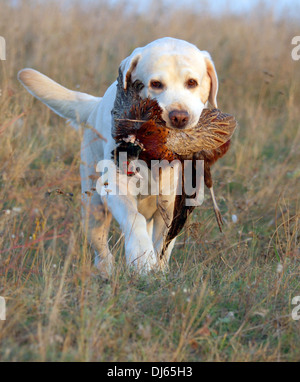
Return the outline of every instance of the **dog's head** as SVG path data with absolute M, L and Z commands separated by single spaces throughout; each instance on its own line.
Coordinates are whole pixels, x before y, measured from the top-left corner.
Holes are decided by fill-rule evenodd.
M 124 89 L 126 89 L 129 78 L 133 82 L 138 81 L 139 95 L 143 98 L 149 97 L 157 100 L 163 111 L 162 116 L 168 127 L 182 129 L 186 127 L 191 127 L 197 124 L 203 109 L 209 102 L 212 107 L 217 108 L 217 103 L 218 79 L 214 65 L 210 56 L 206 51 L 201 51 L 195 46 L 185 41 L 171 38 L 163 38 L 153 42 L 142 48 L 135 49 L 131 55 L 122 61 L 120 68 L 122 72 Z

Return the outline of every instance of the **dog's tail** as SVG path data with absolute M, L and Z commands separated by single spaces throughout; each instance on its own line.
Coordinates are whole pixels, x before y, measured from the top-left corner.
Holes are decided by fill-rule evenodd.
M 62 117 L 70 120 L 73 126 L 75 127 L 82 123 L 89 123 L 89 119 L 99 104 L 102 98 L 89 95 L 85 93 L 70 90 L 60 85 L 46 76 L 39 72 L 29 68 L 21 70 L 18 74 L 18 79 L 29 92 L 45 104 L 56 113 Z

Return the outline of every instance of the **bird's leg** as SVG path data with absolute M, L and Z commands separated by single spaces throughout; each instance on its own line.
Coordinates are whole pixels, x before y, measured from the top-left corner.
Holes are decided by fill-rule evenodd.
M 213 206 L 216 218 L 220 231 L 221 233 L 222 231 L 222 225 L 224 224 L 221 213 L 216 200 L 214 192 L 212 185 L 209 189 L 210 191 L 213 203 Z
M 213 203 L 213 206 L 216 218 L 219 228 L 220 232 L 222 232 L 222 225 L 224 224 L 223 221 L 220 210 L 216 201 L 216 200 L 213 188 L 213 184 L 210 167 L 209 161 L 204 159 L 204 177 L 205 185 L 209 188 L 211 195 Z

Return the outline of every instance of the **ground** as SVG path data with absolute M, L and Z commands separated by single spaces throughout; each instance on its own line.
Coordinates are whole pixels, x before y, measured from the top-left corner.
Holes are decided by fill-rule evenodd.
M 102 3 L 93 9 L 83 9 L 78 4 L 62 10 L 59 2 L 41 3 L 22 1 L 19 7 L 10 7 L 8 0 L 1 5 L 0 32 L 6 40 L 6 61 L 0 61 L 0 295 L 6 298 L 6 321 L 0 321 L 0 360 L 8 361 L 299 361 L 300 320 L 294 320 L 292 299 L 300 294 L 299 204 L 300 144 L 300 62 L 292 59 L 291 37 L 299 34 L 298 24 L 292 19 L 275 20 L 269 10 L 257 10 L 244 17 L 226 15 L 215 17 L 206 13 L 195 14 L 190 9 L 175 10 L 154 8 L 148 15 L 127 13 L 124 5 L 111 7 Z M 80 182 L 79 173 L 81 132 L 73 129 L 24 90 L 16 79 L 18 70 L 27 67 L 33 67 L 68 87 L 100 96 L 117 76 L 119 63 L 135 48 L 165 35 L 185 39 L 210 52 L 215 62 L 220 82 L 218 102 L 222 111 L 235 115 L 239 123 L 230 151 L 212 168 L 216 195 L 226 222 L 223 234 L 219 233 L 208 191 L 204 204 L 196 210 L 178 239 L 170 264 L 170 273 L 142 277 L 129 273 L 124 265 L 124 250 L 118 226 L 114 224 L 111 231 L 111 244 L 119 262 L 111 281 L 102 280 L 93 265 L 93 252 L 88 245 L 84 228 L 80 222 Z

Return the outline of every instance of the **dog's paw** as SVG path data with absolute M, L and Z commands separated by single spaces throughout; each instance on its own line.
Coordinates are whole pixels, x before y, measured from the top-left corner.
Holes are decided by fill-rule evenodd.
M 131 234 L 127 242 L 125 241 L 125 250 L 127 263 L 135 268 L 141 274 L 150 272 L 152 270 L 158 270 L 158 260 L 153 245 L 152 241 L 149 237 L 147 233 L 134 234 L 136 235 Z

